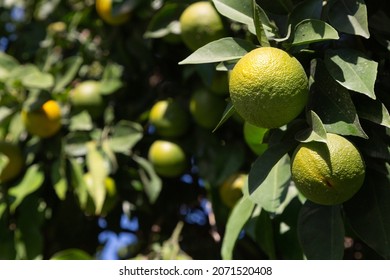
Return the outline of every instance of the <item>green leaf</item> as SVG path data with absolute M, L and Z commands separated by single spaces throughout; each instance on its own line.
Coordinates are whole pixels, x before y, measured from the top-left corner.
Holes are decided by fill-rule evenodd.
M 27 74 L 23 77 L 21 81 L 24 86 L 28 88 L 41 89 L 48 89 L 54 86 L 54 77 L 50 74 L 37 71 L 29 74 Z
M 353 49 L 338 49 L 334 50 L 326 50 L 324 61 L 327 68 L 332 77 L 339 83 L 346 88 L 364 94 L 373 99 L 376 99 L 374 88 L 377 74 L 378 63 L 365 57 L 366 56 L 362 53 Z
M 267 254 L 269 259 L 273 260 L 277 258 L 276 255 L 276 250 L 274 226 L 273 220 L 271 219 L 270 214 L 265 211 L 261 211 L 260 214 L 256 218 L 255 239 L 263 251 Z
M 319 205 L 306 201 L 299 214 L 298 221 L 298 236 L 305 255 L 308 259 L 319 260 L 342 260 L 344 253 L 344 226 L 340 207 L 339 205 L 333 206 L 325 206 Z
M 314 72 L 311 77 L 314 81 L 310 88 L 310 93 L 308 105 L 307 104 L 308 109 L 314 111 L 319 116 L 327 131 L 332 133 L 344 135 L 352 135 L 367 138 L 366 134 L 361 127 L 357 113 L 354 105 L 347 89 L 338 84 L 330 75 L 325 68 L 324 63 L 320 60 L 313 61 L 312 68 Z
M 292 29 L 295 29 L 296 25 L 302 21 L 306 19 L 319 19 L 321 18 L 322 8 L 322 1 L 314 0 L 307 0 L 299 3 L 295 6 L 289 17 L 289 23 L 292 27 Z
M 162 187 L 162 182 L 160 178 L 156 173 L 153 167 L 149 161 L 141 157 L 134 155 L 133 156 L 133 160 L 138 163 L 139 167 L 140 167 L 139 171 L 140 177 L 144 186 L 144 190 L 148 198 L 150 203 L 153 204 L 157 199 L 161 191 Z
M 261 18 L 267 17 L 265 13 L 262 9 L 256 2 L 257 1 L 253 0 L 253 7 L 254 13 L 253 18 L 256 31 L 256 34 L 259 42 L 261 46 L 265 47 L 269 47 L 271 45 L 270 44 L 267 38 L 267 35 L 264 29 Z
M 65 162 L 61 159 L 56 159 L 52 165 L 51 174 L 51 178 L 53 186 L 54 189 L 57 195 L 60 200 L 65 200 L 67 191 L 67 184 L 65 170 Z
M 309 122 L 311 127 L 310 128 L 303 131 L 296 135 L 296 139 L 301 142 L 309 142 L 314 141 L 326 143 L 327 139 L 326 130 L 321 120 L 317 114 L 313 111 L 310 110 L 310 115 Z
M 105 180 L 108 175 L 108 170 L 106 162 L 101 152 L 98 148 L 95 142 L 88 142 L 87 145 L 87 150 L 86 161 L 88 169 L 91 175 L 93 184 L 86 184 L 88 192 L 92 199 L 95 205 L 96 209 L 95 215 L 100 215 L 106 196 Z
M 78 131 L 76 132 L 71 132 L 67 134 L 65 140 L 66 140 L 65 149 L 66 154 L 69 156 L 77 157 L 86 155 L 87 151 L 87 148 L 86 143 L 90 141 L 91 139 L 89 133 L 85 132 Z
M 15 108 L 10 108 L 2 106 L 0 108 L 0 124 L 10 118 L 15 112 L 16 111 Z
M 255 207 L 255 205 L 251 199 L 247 196 L 243 196 L 238 202 L 233 209 L 228 219 L 226 226 L 225 234 L 223 238 L 221 251 L 222 259 L 227 260 L 231 260 L 233 256 L 233 252 L 235 245 L 237 239 L 241 231 L 248 220 L 250 218 Z
M 220 127 L 236 112 L 234 107 L 232 103 L 230 102 L 229 102 L 226 107 L 221 119 L 217 125 L 213 130 L 212 132 L 214 132 Z
M 20 181 L 15 185 L 10 188 L 8 193 L 12 197 L 12 201 L 10 205 L 10 211 L 13 213 L 23 200 L 28 195 L 34 192 L 39 189 L 42 184 L 44 180 L 44 174 L 41 168 L 38 164 L 34 164 L 29 167 L 21 181 Z
M 113 133 L 110 137 L 108 141 L 109 145 L 114 152 L 121 153 L 128 155 L 133 147 L 142 139 L 143 135 L 143 128 L 140 124 L 130 121 L 122 120 L 117 123 L 113 129 Z
M 75 248 L 71 248 L 73 249 L 67 249 L 54 253 L 50 259 L 51 260 L 91 260 L 92 258 L 89 254 L 82 250 Z
M 3 52 L 0 52 L 0 81 L 4 81 L 8 78 L 9 74 L 13 69 L 19 65 L 19 62 L 13 57 Z
M 367 9 L 364 0 L 341 0 L 337 1 L 331 1 L 332 5 L 330 6 L 328 15 L 331 25 L 335 27 L 339 31 L 355 35 L 359 35 L 365 38 L 369 38 L 370 36 L 368 26 Z
M 361 98 L 357 97 L 357 102 L 354 102 L 356 109 L 358 113 L 359 117 L 370 121 L 377 124 L 390 128 L 390 115 L 387 108 L 384 105 L 384 104 L 377 100 L 369 99 L 363 96 Z
M 198 49 L 185 59 L 179 63 L 180 65 L 187 64 L 198 64 L 219 62 L 239 59 L 247 53 L 252 50 L 256 48 L 256 46 L 248 41 L 242 39 L 229 37 L 227 38 L 223 38 L 209 43 L 202 47 Z
M 73 56 L 65 59 L 60 63 L 60 66 L 58 70 L 59 73 L 55 76 L 55 88 L 54 86 L 53 92 L 59 92 L 63 90 L 67 85 L 73 81 L 77 74 L 83 62 L 83 58 L 80 56 Z
M 69 126 L 69 130 L 72 131 L 90 131 L 92 130 L 94 125 L 93 124 L 92 119 L 89 113 L 85 110 L 71 117 Z
M 321 41 L 330 40 L 335 40 L 339 39 L 338 32 L 330 25 L 323 21 L 315 19 L 305 19 L 295 26 L 294 37 L 292 44 L 293 46 L 304 45 Z
M 261 205 L 263 209 L 271 213 L 275 213 L 286 197 L 291 176 L 290 167 L 290 161 L 288 155 L 284 155 L 272 168 L 263 182 L 257 187 L 255 191 L 251 192 L 250 196 L 253 201 L 257 204 Z M 250 172 L 249 176 L 253 176 L 252 173 L 257 173 L 260 171 L 253 167 Z
M 69 160 L 70 164 L 70 168 L 71 180 L 74 191 L 77 197 L 79 203 L 82 209 L 85 209 L 87 203 L 88 197 L 88 192 L 86 182 L 84 181 L 83 174 L 83 169 L 82 164 L 78 163 L 76 159 L 71 159 Z
M 282 142 L 271 145 L 269 147 L 261 156 L 259 156 L 253 164 L 249 173 L 248 181 L 248 185 L 249 193 L 252 196 L 256 191 L 258 187 L 262 186 L 263 183 L 266 182 L 272 178 L 274 173 L 271 174 L 270 178 L 267 178 L 275 165 L 296 145 L 295 141 L 289 141 L 287 142 Z M 279 168 L 278 166 L 274 172 L 276 172 Z
M 244 24 L 248 26 L 249 31 L 254 34 L 256 34 L 256 30 L 254 25 L 253 16 L 253 9 L 252 0 L 243 0 L 239 1 L 235 0 L 212 0 L 218 12 L 230 19 Z
M 100 83 L 100 93 L 103 95 L 108 95 L 113 93 L 119 89 L 123 86 L 123 83 L 121 79 L 122 78 L 123 70 L 123 66 L 120 65 L 115 63 L 111 63 L 107 65 L 106 66 L 104 70 L 102 79 Z
M 144 35 L 145 38 L 161 38 L 171 34 L 177 35 L 177 38 L 173 36 L 171 40 L 178 41 L 180 40 L 180 24 L 179 19 L 182 12 L 185 6 L 181 3 L 166 3 L 162 8 L 158 10 L 150 21 L 148 25 L 147 30 Z
M 390 259 L 390 206 L 389 202 L 390 198 L 390 177 L 387 173 L 387 176 L 381 173 L 367 169 L 366 180 L 361 190 L 350 200 L 344 204 L 344 208 L 347 220 L 356 234 L 369 246 L 386 259 Z M 387 163 L 387 172 L 390 171 L 389 165 Z

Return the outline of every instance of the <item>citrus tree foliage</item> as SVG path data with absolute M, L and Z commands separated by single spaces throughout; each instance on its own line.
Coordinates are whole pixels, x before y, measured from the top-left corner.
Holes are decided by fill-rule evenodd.
M 325 259 L 390 259 L 390 214 L 389 85 L 390 18 L 383 1 L 345 0 L 216 0 L 210 1 L 223 19 L 228 36 L 211 42 L 191 52 L 181 40 L 179 18 L 184 9 L 194 1 L 112 1 L 111 17 L 131 14 L 125 23 L 112 25 L 101 18 L 92 0 L 44 1 L 15 1 L 0 1 L 0 140 L 20 145 L 25 163 L 17 178 L 0 184 L 0 259 L 82 259 L 99 258 L 107 245 L 101 233 L 109 231 L 116 236 L 130 232 L 136 241 L 122 246 L 119 251 L 119 258 L 198 259 Z M 309 79 L 309 100 L 303 112 L 286 126 L 245 134 L 245 124 L 229 101 L 227 80 L 215 86 L 215 78 L 230 71 L 238 60 L 251 50 L 265 45 L 283 49 L 301 62 Z M 366 174 L 363 186 L 353 198 L 341 205 L 323 206 L 308 201 L 296 189 L 291 179 L 291 155 L 300 142 L 326 142 L 326 132 L 342 135 L 355 144 L 365 160 Z M 162 137 L 148 119 L 150 110 L 159 100 L 174 100 L 184 108 L 189 117 L 187 130 L 176 137 Z M 21 115 L 21 110 L 34 111 L 51 98 L 61 105 L 61 130 L 48 138 L 40 138 L 26 131 Z M 157 140 L 172 141 L 179 145 L 188 157 L 183 176 L 168 177 L 160 174 L 148 158 L 149 147 Z M 75 86 L 90 80 L 98 82 L 97 93 L 102 107 L 99 114 L 75 106 L 72 95 Z M 248 173 L 241 198 L 232 209 L 222 203 L 219 187 L 234 173 Z M 137 227 L 122 228 L 122 216 L 139 221 Z M 0 171 L 7 166 L 8 158 L 1 156 Z M 205 98 L 194 98 L 196 92 L 208 91 Z M 106 183 L 111 177 L 115 183 L 113 188 Z M 255 150 L 250 144 L 262 145 Z M 94 182 L 89 185 L 86 175 Z

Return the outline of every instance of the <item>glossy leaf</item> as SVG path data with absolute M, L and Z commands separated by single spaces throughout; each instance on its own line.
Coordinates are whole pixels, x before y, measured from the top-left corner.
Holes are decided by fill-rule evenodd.
M 370 36 L 368 26 L 367 9 L 364 0 L 342 0 L 338 1 L 331 1 L 332 5 L 330 7 L 328 15 L 330 23 L 338 30 L 342 32 L 355 35 L 359 35 L 365 38 L 369 38 Z
M 209 43 L 202 47 L 198 49 L 185 59 L 178 64 L 195 64 L 210 63 L 226 61 L 239 59 L 247 53 L 257 47 L 249 41 L 237 38 L 227 37 Z
M 292 28 L 295 29 L 295 26 L 302 21 L 306 19 L 319 19 L 321 18 L 322 6 L 322 1 L 316 0 L 307 0 L 299 3 L 295 6 L 289 17 L 289 24 L 291 24 Z
M 343 86 L 350 90 L 362 93 L 373 99 L 376 99 L 374 88 L 377 74 L 378 63 L 365 57 L 364 53 L 351 49 L 337 49 L 335 50 L 327 50 L 325 56 L 324 62 L 329 72 L 334 79 Z
M 367 244 L 386 259 L 390 259 L 390 206 L 389 202 L 390 198 L 390 179 L 387 173 L 387 176 L 378 172 L 367 170 L 366 180 L 361 190 L 349 201 L 344 204 L 347 219 L 350 224 L 357 235 Z M 389 165 L 386 164 L 388 173 L 390 171 Z
M 344 135 L 352 135 L 367 138 L 366 134 L 362 128 L 354 105 L 347 89 L 338 84 L 330 75 L 327 71 L 322 61 L 318 61 L 314 63 L 315 72 L 312 76 L 314 82 L 311 86 L 310 91 L 310 95 L 308 105 L 308 109 L 312 110 L 319 116 L 327 131 L 328 132 Z
M 262 9 L 256 2 L 257 1 L 253 0 L 253 7 L 254 13 L 253 17 L 256 31 L 256 34 L 259 42 L 261 46 L 265 47 L 269 47 L 270 46 L 269 42 L 267 38 L 267 35 L 264 29 L 261 18 L 267 17 L 266 16 L 265 12 Z
M 256 31 L 253 20 L 253 11 L 252 0 L 243 0 L 239 1 L 233 0 L 212 0 L 218 12 L 230 19 L 247 25 L 250 32 L 256 35 Z
M 270 172 L 277 164 L 296 144 L 293 140 L 288 142 L 282 142 L 271 145 L 262 155 L 258 157 L 256 161 L 253 164 L 249 173 L 248 181 L 248 185 L 249 193 L 252 196 L 262 184 L 268 180 L 271 180 L 272 176 L 269 177 Z
M 321 120 L 317 114 L 313 111 L 310 111 L 310 115 L 309 119 L 310 125 L 311 127 L 303 131 L 296 135 L 296 139 L 301 142 L 305 142 L 303 143 L 314 141 L 326 143 L 327 136 L 326 134 L 326 130 Z
M 232 211 L 227 222 L 226 227 L 224 238 L 223 238 L 221 251 L 222 259 L 227 260 L 232 259 L 233 255 L 234 248 L 238 237 L 244 226 L 247 222 L 251 215 L 255 206 L 255 205 L 249 197 L 245 196 L 239 200 L 239 201 L 235 206 Z
M 287 192 L 290 181 L 291 174 L 290 167 L 290 163 L 289 156 L 285 155 L 275 164 L 269 172 L 265 180 L 257 187 L 255 191 L 250 194 L 251 199 L 257 204 L 261 205 L 263 209 L 271 213 L 275 213 L 286 197 Z M 251 169 L 250 177 L 252 172 L 259 172 L 255 169 Z
M 10 197 L 12 197 L 12 201 L 10 205 L 10 210 L 12 214 L 24 199 L 25 197 L 34 192 L 40 188 L 44 180 L 44 174 L 39 165 L 35 164 L 29 167 L 21 181 L 20 181 L 10 188 L 8 192 Z
M 298 234 L 304 253 L 308 259 L 317 260 L 339 260 L 343 258 L 344 252 L 344 226 L 341 213 L 341 209 L 339 205 L 333 206 L 325 206 L 319 205 L 306 201 L 299 214 L 298 221 Z
M 357 98 L 357 102 L 355 102 L 355 106 L 358 113 L 359 117 L 388 128 L 390 128 L 390 115 L 388 110 L 383 103 L 377 100 L 368 99 L 363 96 L 361 97 L 363 98 Z
M 294 35 L 294 39 L 292 43 L 293 46 L 304 45 L 317 42 L 328 40 L 335 40 L 339 39 L 338 32 L 330 25 L 323 21 L 315 19 L 306 19 L 299 23 L 295 28 Z

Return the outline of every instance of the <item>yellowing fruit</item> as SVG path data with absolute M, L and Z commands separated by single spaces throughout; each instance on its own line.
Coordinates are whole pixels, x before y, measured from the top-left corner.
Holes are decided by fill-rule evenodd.
M 293 154 L 291 170 L 292 172 L 292 178 L 298 190 L 308 199 L 316 203 L 326 205 L 333 205 L 342 203 L 348 200 L 359 190 L 363 183 L 365 176 L 365 163 L 359 151 L 350 141 L 343 137 L 336 134 L 327 133 L 327 144 L 318 142 L 303 143 L 298 146 Z

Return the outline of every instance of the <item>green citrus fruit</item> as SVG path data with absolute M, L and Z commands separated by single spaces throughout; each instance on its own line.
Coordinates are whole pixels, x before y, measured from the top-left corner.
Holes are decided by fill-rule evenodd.
M 150 112 L 149 119 L 150 124 L 154 125 L 156 129 L 156 133 L 164 137 L 177 137 L 182 135 L 188 130 L 190 122 L 189 115 L 187 111 L 178 101 L 171 99 L 161 100 L 154 104 Z
M 72 106 L 76 113 L 85 110 L 90 114 L 92 118 L 96 118 L 102 115 L 105 109 L 105 105 L 103 97 L 100 93 L 100 89 L 101 85 L 98 81 L 90 80 L 79 83 L 71 92 L 70 95 L 70 101 Z
M 101 215 L 107 215 L 115 206 L 117 202 L 118 196 L 115 181 L 110 177 L 106 177 L 104 181 L 104 186 L 106 190 L 106 195 L 101 212 Z M 85 209 L 85 213 L 89 215 L 95 215 L 96 209 L 95 205 L 93 201 L 92 197 L 88 196 L 88 197 Z M 87 172 L 89 173 L 85 173 L 83 177 L 84 181 L 89 187 L 93 187 L 94 183 L 93 177 L 91 173 Z
M 255 154 L 260 155 L 268 148 L 268 144 L 263 143 L 263 140 L 265 135 L 268 131 L 268 129 L 255 126 L 247 122 L 245 122 L 243 127 L 243 131 L 244 139 L 249 148 L 255 153 Z
M 47 138 L 52 136 L 58 132 L 62 126 L 61 121 L 62 116 L 61 112 L 61 108 L 57 102 L 53 100 L 49 100 L 43 104 L 39 109 L 31 111 L 22 110 L 22 120 L 28 132 L 34 135 L 38 136 L 42 138 Z
M 292 174 L 292 178 L 298 190 L 308 199 L 316 203 L 326 205 L 333 205 L 342 203 L 348 200 L 359 190 L 363 183 L 365 175 L 365 165 L 362 156 L 356 147 L 344 137 L 335 134 L 327 133 L 327 144 L 318 142 L 301 143 L 296 149 L 293 155 L 291 168 Z
M 182 148 L 177 144 L 169 141 L 161 140 L 157 140 L 153 142 L 149 149 L 148 158 L 152 165 L 153 165 L 156 172 L 158 174 L 165 177 L 177 177 L 181 175 L 185 170 L 187 166 L 187 161 L 186 156 Z
M 224 98 L 215 95 L 205 89 L 201 88 L 194 91 L 191 97 L 190 102 L 190 112 L 195 122 L 200 126 L 207 129 L 214 129 L 219 122 L 222 116 L 225 109 L 226 105 Z
M 212 41 L 225 37 L 227 35 L 222 19 L 210 1 L 199 1 L 190 5 L 185 9 L 180 17 L 181 35 L 183 41 L 189 49 L 194 51 Z
M 96 10 L 99 16 L 107 23 L 114 26 L 116 25 L 120 25 L 126 22 L 130 17 L 130 13 L 126 13 L 115 15 L 113 13 L 113 0 L 96 0 L 95 7 L 96 5 Z
M 246 121 L 259 127 L 270 128 L 276 128 L 284 125 L 288 123 L 298 116 L 306 105 L 308 96 L 308 79 L 302 66 L 297 59 L 291 56 L 286 52 L 280 49 L 271 47 L 263 47 L 252 50 L 240 59 L 231 72 L 229 82 L 229 89 L 232 102 L 236 110 L 242 117 Z
M 220 197 L 223 203 L 230 208 L 233 208 L 234 206 L 237 202 L 243 195 L 243 188 L 245 185 L 247 178 L 247 174 L 241 173 L 236 173 L 227 178 L 224 183 L 220 186 L 219 191 Z
M 8 142 L 4 141 L 0 141 L 0 155 L 5 158 L 6 158 L 7 162 L 0 171 L 0 183 L 4 183 L 9 181 L 15 178 L 19 175 L 23 168 L 24 164 L 24 159 L 21 151 L 18 145 Z

